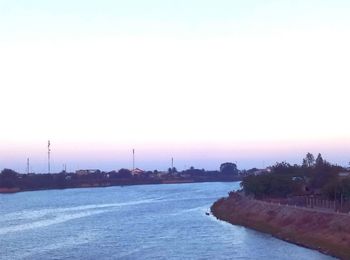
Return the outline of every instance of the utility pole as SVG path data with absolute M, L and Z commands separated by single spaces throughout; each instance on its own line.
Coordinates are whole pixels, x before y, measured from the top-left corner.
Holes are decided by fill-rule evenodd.
M 135 169 L 135 149 L 133 149 L 133 172 Z
M 51 153 L 50 146 L 50 140 L 48 140 L 48 172 L 50 175 L 50 151 Z
M 27 158 L 27 173 L 28 175 L 30 170 L 29 165 L 29 158 Z

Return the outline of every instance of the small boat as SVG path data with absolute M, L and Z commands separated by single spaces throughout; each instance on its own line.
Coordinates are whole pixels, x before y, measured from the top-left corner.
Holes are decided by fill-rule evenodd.
M 209 216 L 211 214 L 208 212 L 204 213 Z

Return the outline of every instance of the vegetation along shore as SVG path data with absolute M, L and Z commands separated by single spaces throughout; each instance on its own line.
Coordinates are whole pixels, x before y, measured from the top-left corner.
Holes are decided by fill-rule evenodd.
M 240 225 L 273 235 L 278 238 L 307 247 L 344 259 L 350 259 L 350 176 L 349 169 L 330 164 L 322 159 L 321 154 L 316 161 L 311 154 L 307 154 L 302 165 L 290 165 L 284 162 L 278 163 L 270 168 L 270 171 L 255 175 L 245 176 L 241 184 L 242 190 L 235 192 L 230 192 L 228 197 L 222 198 L 214 203 L 211 208 L 212 214 L 219 219 L 236 225 Z
M 53 189 L 78 188 L 89 187 L 98 187 L 119 186 L 130 185 L 153 184 L 187 183 L 196 182 L 214 182 L 218 181 L 225 182 L 238 181 L 242 180 L 242 172 L 238 170 L 236 164 L 228 162 L 221 165 L 219 170 L 211 171 L 207 171 L 203 169 L 197 169 L 193 167 L 183 171 L 178 171 L 175 167 L 167 169 L 169 171 L 147 171 L 136 168 L 131 170 L 123 168 L 117 171 L 112 171 L 106 172 L 94 169 L 84 169 L 73 172 L 69 172 L 63 171 L 59 173 L 44 173 L 40 174 L 36 173 L 21 174 L 9 169 L 2 170 L 0 174 L 0 193 L 12 193 L 22 191 Z

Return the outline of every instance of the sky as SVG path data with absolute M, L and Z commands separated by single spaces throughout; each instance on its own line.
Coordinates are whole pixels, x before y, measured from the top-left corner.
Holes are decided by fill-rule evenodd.
M 80 0 L 40 1 L 0 0 L 0 168 L 11 168 L 25 173 L 27 157 L 32 171 L 47 172 L 47 140 L 51 141 L 51 167 L 53 172 L 61 171 L 64 163 L 69 171 L 90 168 L 109 170 L 132 167 L 132 149 L 136 150 L 136 167 L 149 170 L 170 168 L 172 156 L 177 169 L 182 170 L 191 166 L 213 170 L 225 161 L 236 162 L 239 169 L 260 168 L 282 161 L 299 164 L 307 152 L 321 153 L 326 160 L 345 166 L 350 162 L 350 123 L 348 117 L 350 77 L 350 1 L 297 0 L 237 1 L 176 0 L 84 1 Z

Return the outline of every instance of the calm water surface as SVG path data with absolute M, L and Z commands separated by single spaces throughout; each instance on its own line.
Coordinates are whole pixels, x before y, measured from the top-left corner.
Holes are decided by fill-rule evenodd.
M 230 191 L 239 187 L 238 183 L 199 183 L 191 184 L 153 185 L 57 190 L 26 192 L 0 196 L 0 259 L 299 259 L 333 259 L 314 251 L 284 242 L 267 235 L 242 227 L 230 225 L 205 214 L 213 202 Z

